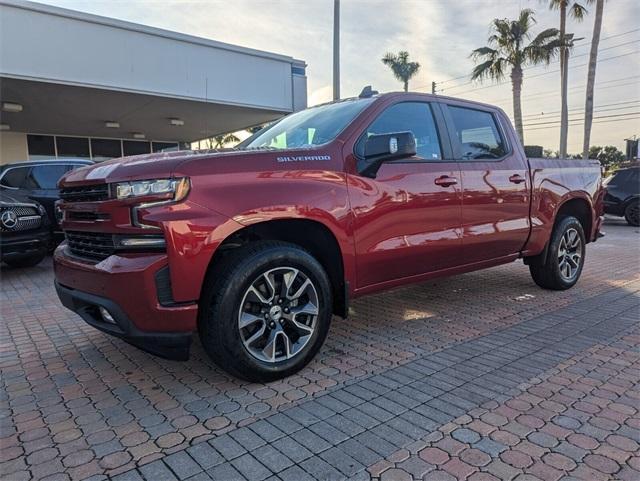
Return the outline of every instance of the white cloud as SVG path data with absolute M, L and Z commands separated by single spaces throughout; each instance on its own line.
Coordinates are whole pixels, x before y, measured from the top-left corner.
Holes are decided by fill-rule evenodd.
M 474 64 L 468 57 L 472 49 L 486 44 L 492 18 L 516 17 L 520 8 L 534 8 L 538 20 L 537 31 L 558 25 L 558 12 L 549 10 L 544 0 L 342 0 L 341 35 L 342 96 L 356 95 L 368 84 L 381 91 L 401 90 L 402 86 L 380 60 L 386 51 L 409 50 L 412 59 L 421 62 L 422 69 L 410 85 L 422 91 L 430 91 L 432 79 L 437 81 L 446 94 L 498 104 L 511 114 L 511 86 L 507 84 L 470 92 L 477 85 L 463 85 L 469 80 L 441 81 L 469 74 Z M 333 4 L 332 0 L 234 0 L 186 1 L 164 0 L 48 0 L 49 3 L 254 48 L 290 55 L 306 61 L 310 104 L 329 100 L 332 80 L 332 34 Z M 635 0 L 618 0 L 605 3 L 602 39 L 635 29 L 633 33 L 603 41 L 600 48 L 615 47 L 600 53 L 600 60 L 631 52 L 639 52 L 640 38 L 637 20 L 640 16 L 640 3 Z M 637 77 L 640 66 L 640 55 L 629 55 L 598 64 L 596 105 L 636 99 L 640 99 L 640 86 Z M 545 72 L 544 67 L 525 71 L 523 105 L 524 115 L 559 110 L 559 74 L 553 73 L 533 77 Z M 570 91 L 569 106 L 580 109 L 584 102 L 583 86 L 586 82 L 586 67 L 577 67 L 587 61 L 588 46 L 593 24 L 593 15 L 589 15 L 581 25 L 570 20 L 568 30 L 585 39 L 574 51 L 570 80 Z M 639 121 L 594 124 L 593 143 L 623 145 L 622 138 L 639 132 Z M 557 149 L 558 129 L 527 131 L 525 141 Z M 582 126 L 570 129 L 569 150 L 575 152 L 581 150 Z M 636 75 L 636 79 L 618 83 L 609 81 Z M 545 70 L 550 72 L 558 69 L 556 63 Z M 627 83 L 617 88 L 610 87 Z

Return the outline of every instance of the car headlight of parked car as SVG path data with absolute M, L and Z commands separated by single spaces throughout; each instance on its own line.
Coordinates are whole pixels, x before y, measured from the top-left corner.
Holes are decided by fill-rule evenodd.
M 190 187 L 190 183 L 188 177 L 173 179 L 157 179 L 117 183 L 115 187 L 116 197 L 119 199 L 126 199 L 138 197 L 157 197 L 164 200 L 179 201 L 185 198 L 189 191 Z

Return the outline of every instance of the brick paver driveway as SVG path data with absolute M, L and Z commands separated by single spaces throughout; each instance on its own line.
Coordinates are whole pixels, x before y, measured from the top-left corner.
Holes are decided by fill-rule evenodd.
M 209 362 L 196 340 L 191 361 L 183 363 L 160 360 L 86 326 L 78 317 L 61 307 L 53 291 L 51 263 L 20 271 L 2 267 L 1 306 L 0 479 L 5 480 L 47 479 L 190 480 L 282 479 L 290 481 L 348 479 L 408 480 L 412 479 L 527 480 L 639 480 L 640 316 L 639 230 L 613 219 L 606 223 L 607 237 L 588 247 L 587 266 L 578 287 L 565 293 L 538 290 L 520 263 L 407 288 L 353 302 L 351 320 L 334 322 L 326 345 L 316 360 L 300 374 L 268 385 L 244 383 L 229 377 Z

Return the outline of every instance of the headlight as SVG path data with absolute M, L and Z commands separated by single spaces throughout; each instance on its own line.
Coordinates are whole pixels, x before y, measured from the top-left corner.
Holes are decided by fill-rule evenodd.
M 185 177 L 177 179 L 162 179 L 138 181 L 120 183 L 116 184 L 116 197 L 119 199 L 125 199 L 135 197 L 160 196 L 169 200 L 178 201 L 186 197 L 190 187 L 189 179 Z

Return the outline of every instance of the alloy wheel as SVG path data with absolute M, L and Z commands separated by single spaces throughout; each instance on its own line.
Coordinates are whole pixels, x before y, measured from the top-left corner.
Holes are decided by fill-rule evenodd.
M 291 267 L 278 267 L 260 274 L 245 291 L 238 314 L 238 326 L 243 345 L 254 358 L 267 363 L 277 363 L 294 357 L 300 353 L 308 343 L 316 328 L 319 309 L 318 293 L 312 281 L 301 270 Z
M 558 251 L 558 263 L 560 274 L 564 280 L 571 281 L 577 276 L 582 260 L 583 256 L 582 241 L 578 232 L 575 228 L 570 228 L 563 234 Z

